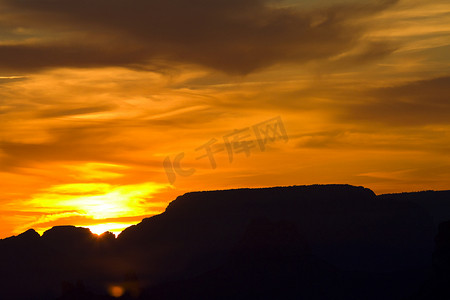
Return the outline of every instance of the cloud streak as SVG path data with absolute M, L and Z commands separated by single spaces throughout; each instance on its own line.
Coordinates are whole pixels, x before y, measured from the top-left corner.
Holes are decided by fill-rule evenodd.
M 233 74 L 247 74 L 280 63 L 302 63 L 318 59 L 325 59 L 342 53 L 354 47 L 364 30 L 352 22 L 381 11 L 393 5 L 397 1 L 380 1 L 361 3 L 348 3 L 317 9 L 301 9 L 294 6 L 276 7 L 271 1 L 255 0 L 199 0 L 191 1 L 183 0 L 169 1 L 153 0 L 149 1 L 99 0 L 90 2 L 70 0 L 55 1 L 1 0 L 2 5 L 10 10 L 16 25 L 41 28 L 49 33 L 31 42 L 0 45 L 0 67 L 8 70 L 20 72 L 60 67 L 139 66 L 151 65 L 155 61 L 195 64 Z M 65 38 L 56 41 L 51 39 L 55 27 L 61 28 L 57 35 Z
M 373 89 L 365 92 L 366 98 L 349 108 L 349 113 L 343 117 L 346 119 L 358 119 L 359 121 L 374 122 L 392 126 L 420 126 L 442 124 L 450 125 L 450 77 L 440 77 L 438 78 L 415 81 L 396 86 Z

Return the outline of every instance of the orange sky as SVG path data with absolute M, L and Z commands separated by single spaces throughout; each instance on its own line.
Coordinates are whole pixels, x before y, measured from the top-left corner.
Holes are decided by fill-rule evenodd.
M 377 193 L 449 188 L 450 165 L 450 3 L 441 0 L 351 1 L 177 0 L 173 1 L 151 0 L 94 0 L 86 7 L 77 0 L 0 0 L 0 239 L 33 228 L 41 232 L 53 226 L 67 224 L 86 226 L 99 233 L 108 230 L 118 231 L 144 218 L 163 211 L 169 201 L 188 191 L 248 187 L 326 183 L 346 183 L 371 188 Z M 288 138 L 269 141 L 262 152 L 252 126 L 280 116 Z M 180 167 L 196 171 L 189 176 L 178 176 L 171 185 L 162 164 L 168 156 L 172 162 L 179 153 L 185 153 Z M 202 146 L 214 140 L 216 169 L 210 163 Z M 235 130 L 242 130 L 240 143 L 229 143 Z M 241 151 L 242 141 L 249 142 L 249 152 Z M 231 163 L 226 147 L 231 145 L 233 156 Z

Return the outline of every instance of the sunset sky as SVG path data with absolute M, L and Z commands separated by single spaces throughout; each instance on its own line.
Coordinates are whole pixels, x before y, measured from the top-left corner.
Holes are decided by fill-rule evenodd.
M 0 0 L 0 239 L 33 228 L 41 233 L 52 226 L 69 224 L 88 227 L 97 234 L 107 230 L 116 232 L 149 216 L 162 212 L 170 201 L 188 191 L 250 187 L 336 183 L 362 185 L 380 193 L 450 188 L 450 2 L 446 0 L 314 0 Z M 264 140 L 258 139 L 256 127 L 263 134 Z M 177 155 L 180 168 L 174 167 Z

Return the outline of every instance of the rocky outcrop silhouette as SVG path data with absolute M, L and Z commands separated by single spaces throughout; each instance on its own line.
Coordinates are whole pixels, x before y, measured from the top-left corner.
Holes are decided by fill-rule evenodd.
M 86 229 L 69 226 L 53 227 L 41 236 L 31 230 L 18 236 L 0 240 L 0 268 L 2 275 L 0 287 L 5 299 L 54 299 L 58 297 L 70 298 L 82 293 L 91 297 L 110 297 L 112 286 L 123 291 L 122 299 L 155 299 L 171 299 L 184 292 L 184 299 L 195 298 L 234 299 L 237 294 L 260 298 L 268 297 L 320 299 L 401 299 L 415 294 L 427 275 L 427 271 L 431 266 L 437 217 L 432 213 L 439 210 L 428 209 L 405 196 L 388 195 L 376 196 L 370 189 L 345 185 L 315 185 L 253 189 L 243 189 L 187 193 L 171 202 L 164 213 L 145 219 L 140 223 L 125 230 L 116 238 L 110 233 L 97 237 Z M 66 287 L 77 287 L 77 282 L 83 282 L 84 289 Z

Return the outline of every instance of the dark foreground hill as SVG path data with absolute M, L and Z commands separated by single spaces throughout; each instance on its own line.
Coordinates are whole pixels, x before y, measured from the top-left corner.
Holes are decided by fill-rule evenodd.
M 438 224 L 445 220 L 450 220 L 450 192 L 432 192 L 384 195 L 378 196 L 368 189 L 345 185 L 316 185 L 257 189 L 245 189 L 189 193 L 179 197 L 169 205 L 164 213 L 144 220 L 137 225 L 129 227 L 116 238 L 109 233 L 96 237 L 87 229 L 70 226 L 54 227 L 40 236 L 32 229 L 16 237 L 0 240 L 0 299 L 112 299 L 114 295 L 124 299 L 377 299 L 395 299 L 418 298 L 443 293 L 449 276 L 450 235 L 445 224 L 441 225 L 436 251 L 434 238 L 438 233 Z

